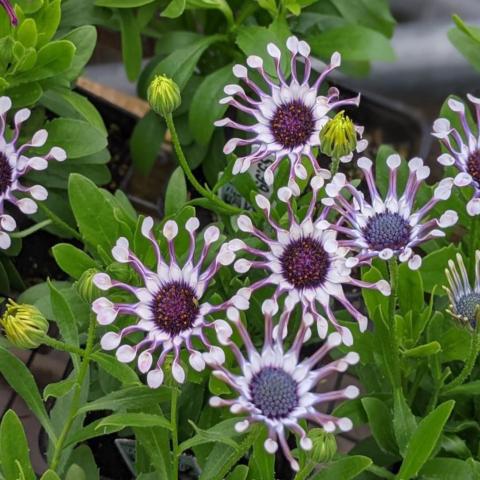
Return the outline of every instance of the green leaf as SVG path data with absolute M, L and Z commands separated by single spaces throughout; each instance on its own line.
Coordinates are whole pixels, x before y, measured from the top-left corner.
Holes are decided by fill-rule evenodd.
M 183 452 L 196 446 L 208 443 L 222 443 L 231 447 L 235 450 L 238 450 L 239 446 L 237 442 L 232 437 L 238 437 L 238 432 L 235 431 L 234 426 L 239 421 L 238 418 L 231 418 L 217 424 L 208 430 L 203 430 L 199 428 L 192 422 L 190 422 L 196 433 L 193 437 L 183 442 L 178 448 Z
M 140 7 L 154 2 L 156 0 L 95 0 L 95 6 L 114 8 L 121 8 L 119 9 L 125 8 Z
M 424 357 L 437 354 L 437 353 L 441 352 L 441 345 L 437 341 L 433 341 L 426 344 L 421 345 L 404 351 L 403 355 L 407 357 Z
M 480 28 L 465 24 L 461 18 L 454 14 L 453 18 L 456 24 L 456 27 L 448 31 L 448 37 L 451 42 L 477 71 L 480 71 L 480 54 L 479 50 L 480 40 Z
M 85 413 L 90 411 L 109 410 L 115 411 L 127 408 L 132 409 L 138 409 L 147 408 L 151 406 L 156 405 L 170 398 L 170 389 L 166 387 L 162 387 L 158 389 L 154 390 L 142 385 L 143 386 L 134 386 L 122 388 L 121 390 L 111 392 L 105 396 L 92 401 L 80 408 L 78 414 Z
M 388 453 L 396 454 L 398 450 L 393 430 L 392 419 L 392 413 L 383 401 L 373 397 L 362 398 L 361 402 L 364 408 L 368 418 L 369 426 L 377 443 L 382 450 Z
M 404 315 L 411 311 L 418 313 L 424 309 L 424 294 L 422 277 L 418 270 L 411 270 L 406 263 L 402 263 L 399 268 L 398 300 L 399 302 L 400 312 Z
M 448 246 L 434 251 L 423 258 L 420 274 L 422 275 L 423 283 L 425 292 L 431 293 L 433 289 L 436 285 L 445 285 L 447 282 L 444 271 L 448 264 L 448 260 L 455 259 L 455 256 L 458 251 L 457 247 L 452 244 Z M 442 289 L 438 288 L 436 292 L 439 296 L 445 294 Z
M 139 90 L 143 98 L 146 98 L 146 93 L 148 86 L 153 79 L 155 75 L 164 74 L 173 79 L 178 85 L 181 91 L 183 90 L 194 71 L 197 63 L 203 53 L 208 47 L 224 38 L 220 35 L 211 35 L 213 36 L 203 37 L 187 47 L 181 48 L 175 51 L 160 61 L 154 60 L 146 71 L 146 76 L 141 78 L 139 85 Z
M 474 381 L 448 389 L 448 396 L 460 395 L 475 396 L 480 395 L 480 380 L 474 380 Z
M 64 148 L 67 153 L 67 159 L 83 157 L 96 153 L 107 147 L 107 137 L 95 127 L 82 120 L 70 118 L 57 118 L 48 123 L 46 127 L 48 131 L 49 135 L 46 146 L 39 150 L 43 153 L 47 152 L 54 146 Z
M 16 77 L 16 82 L 29 82 L 41 80 L 54 76 L 69 68 L 71 65 L 75 54 L 76 48 L 71 41 L 63 40 L 56 40 L 58 41 L 51 42 L 42 47 L 37 54 L 37 59 L 34 68 Z
M 59 115 L 73 117 L 87 122 L 98 129 L 105 138 L 108 135 L 102 118 L 100 114 L 93 104 L 84 96 L 65 88 L 56 88 L 50 89 L 44 93 L 42 100 L 42 104 Z
M 454 458 L 434 458 L 426 463 L 420 471 L 421 479 L 424 480 L 474 480 L 478 479 L 472 467 L 468 462 Z
M 388 37 L 392 36 L 394 31 L 395 21 L 390 12 L 388 0 L 357 0 L 354 2 L 347 0 L 332 0 L 333 5 L 337 8 L 340 13 L 349 23 L 362 25 L 378 32 Z
M 290 70 L 290 66 L 288 61 L 289 57 L 288 49 L 286 49 L 286 40 L 291 34 L 287 25 L 280 21 L 276 21 L 267 28 L 259 26 L 242 26 L 238 29 L 236 43 L 246 56 L 253 55 L 258 55 L 263 59 L 265 70 L 271 75 L 276 77 L 276 69 L 273 59 L 268 55 L 267 46 L 270 42 L 276 44 L 280 49 L 282 53 L 281 60 L 282 69 L 287 74 Z
M 56 436 L 53 430 L 39 392 L 34 379 L 27 367 L 16 357 L 0 345 L 0 371 L 9 384 L 23 399 L 29 408 L 39 421 L 51 439 L 55 440 Z
M 78 465 L 76 464 L 72 464 L 66 473 L 65 480 L 88 480 L 86 474 L 82 468 Z
M 367 308 L 368 313 L 369 317 L 373 317 L 379 305 L 381 306 L 383 312 L 388 312 L 388 307 L 389 299 L 376 290 L 363 288 L 362 291 L 362 296 L 364 301 Z M 376 268 L 372 266 L 371 268 L 364 273 L 362 273 L 362 280 L 371 283 L 375 283 L 384 278 L 380 271 Z
M 165 121 L 153 111 L 149 111 L 143 118 L 139 120 L 135 126 L 130 142 L 130 148 L 134 167 L 140 171 L 143 175 L 148 175 L 159 155 L 165 136 L 166 128 Z
M 17 40 L 21 42 L 24 47 L 35 47 L 37 43 L 38 37 L 37 29 L 35 20 L 31 18 L 26 18 L 18 27 L 16 31 L 17 36 Z
M 65 35 L 63 39 L 71 42 L 76 48 L 75 54 L 67 71 L 61 74 L 70 80 L 75 80 L 81 73 L 93 54 L 97 41 L 97 32 L 95 27 L 91 25 L 83 25 L 72 30 Z
M 69 303 L 60 290 L 59 291 L 49 280 L 48 283 L 50 290 L 50 296 L 53 313 L 60 332 L 61 336 L 66 343 L 75 346 L 79 346 L 79 334 L 75 316 Z
M 73 465 L 81 466 L 87 480 L 99 480 L 99 471 L 97 466 L 95 462 L 95 459 L 91 450 L 87 445 L 81 445 L 75 449 L 68 460 L 67 467 Z
M 118 380 L 124 385 L 134 384 L 138 384 L 139 382 L 138 376 L 132 368 L 125 364 L 118 362 L 115 357 L 101 352 L 95 352 L 91 357 L 94 361 L 98 363 L 99 367 L 107 373 Z
M 140 31 L 135 17 L 132 11 L 122 9 L 118 11 L 120 23 L 122 42 L 122 47 L 123 61 L 128 79 L 132 81 L 136 80 L 140 72 L 143 53 L 142 52 L 142 45 Z
M 164 10 L 162 11 L 161 16 L 169 18 L 176 18 L 180 16 L 181 16 L 185 9 L 186 4 L 186 0 L 172 0 Z
M 35 480 L 36 477 L 32 468 L 29 455 L 29 448 L 22 424 L 16 413 L 12 410 L 8 410 L 3 417 L 0 427 L 0 463 L 2 467 L 2 471 L 6 478 L 14 480 L 19 478 L 26 480 Z
M 393 424 L 395 437 L 401 454 L 404 456 L 410 440 L 417 428 L 417 425 L 415 417 L 412 413 L 401 389 L 397 388 L 394 392 L 393 398 L 394 402 L 393 415 Z
M 143 413 L 121 413 L 108 416 L 102 419 L 100 423 L 98 424 L 97 429 L 110 426 L 123 428 L 130 427 L 142 428 L 159 427 L 165 428 L 171 430 L 172 426 L 166 418 L 158 415 Z
M 450 400 L 440 405 L 419 423 L 418 427 L 409 442 L 406 450 L 405 457 L 397 477 L 400 480 L 408 480 L 417 476 L 419 471 L 429 458 L 433 451 L 441 435 L 443 428 L 449 417 L 455 404 L 454 400 Z
M 310 36 L 308 40 L 312 48 L 313 53 L 323 58 L 328 58 L 336 51 L 340 52 L 344 61 L 380 61 L 391 62 L 395 60 L 395 53 L 388 40 L 384 36 L 377 32 L 359 25 L 348 25 L 329 30 L 324 32 L 320 35 Z
M 76 247 L 70 244 L 64 243 L 59 243 L 52 248 L 53 255 L 57 263 L 62 270 L 73 278 L 77 279 L 87 270 L 91 268 L 96 268 L 98 265 L 88 254 Z
M 53 471 L 51 470 L 47 470 L 42 476 L 40 480 L 61 480 L 59 476 Z
M 177 167 L 170 177 L 167 187 L 165 198 L 165 216 L 173 215 L 179 211 L 184 206 L 187 201 L 187 188 L 185 176 L 182 167 Z
M 38 34 L 38 47 L 47 44 L 54 36 L 59 26 L 61 17 L 61 0 L 54 0 L 47 3 L 42 1 L 43 6 L 36 15 L 35 18 Z
M 95 246 L 94 252 L 100 247 L 106 252 L 110 252 L 117 239 L 119 238 L 120 227 L 114 216 L 113 207 L 107 200 L 100 189 L 98 189 L 92 181 L 78 174 L 72 174 L 69 179 L 69 185 L 68 189 L 70 202 L 79 229 L 86 243 L 91 247 Z
M 349 480 L 353 479 L 372 464 L 372 460 L 370 458 L 363 456 L 358 455 L 354 456 L 346 457 L 326 465 L 322 471 L 312 477 L 311 480 Z
M 74 386 L 76 382 L 74 378 L 70 378 L 54 383 L 52 383 L 46 386 L 43 392 L 43 397 L 45 401 L 51 397 L 56 398 L 60 398 L 67 394 Z
M 224 95 L 223 89 L 227 84 L 232 83 L 235 79 L 232 72 L 232 65 L 230 64 L 205 77 L 205 78 L 196 91 L 191 104 L 189 112 L 189 125 L 195 140 L 202 145 L 207 145 L 212 137 L 214 129 L 214 121 L 220 119 L 227 109 L 228 105 L 219 103 L 219 101 Z
M 235 449 L 230 446 L 221 444 L 215 444 L 210 453 L 203 468 L 202 473 L 199 480 L 222 480 L 246 453 L 252 446 L 261 433 L 261 428 L 258 424 L 251 428 L 249 432 L 239 444 L 239 448 Z
M 66 442 L 65 447 L 78 444 L 86 441 L 90 439 L 118 432 L 123 428 L 120 426 L 114 426 L 104 427 L 101 429 L 97 428 L 102 419 L 99 419 L 70 434 Z
M 250 468 L 245 465 L 237 465 L 231 473 L 227 478 L 227 480 L 246 480 L 249 474 L 249 469 Z M 259 477 L 257 478 L 262 478 L 262 480 L 267 480 L 265 479 L 269 477 Z M 265 453 L 261 454 L 265 457 L 266 457 Z

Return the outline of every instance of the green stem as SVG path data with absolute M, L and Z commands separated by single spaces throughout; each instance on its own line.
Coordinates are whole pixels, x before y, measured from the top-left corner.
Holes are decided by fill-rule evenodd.
M 479 339 L 480 335 L 478 326 L 473 334 L 472 334 L 469 354 L 467 359 L 462 370 L 458 376 L 444 387 L 444 391 L 441 393 L 448 393 L 448 391 L 454 388 L 463 384 L 467 380 L 471 373 L 475 365 L 476 361 L 479 351 Z
M 43 340 L 44 344 L 56 350 L 63 351 L 70 353 L 79 355 L 84 357 L 86 353 L 83 349 L 64 343 L 46 335 Z
M 332 159 L 330 173 L 331 171 L 331 173 L 332 178 L 338 171 L 340 163 L 340 158 L 334 157 Z
M 63 449 L 69 433 L 78 412 L 82 387 L 89 369 L 89 365 L 90 357 L 93 351 L 95 335 L 95 328 L 96 324 L 95 317 L 91 314 L 85 351 L 83 358 L 76 381 L 75 389 L 71 403 L 69 413 L 61 433 L 54 447 L 54 452 L 50 467 L 53 471 L 57 472 Z
M 478 225 L 480 220 L 477 216 L 473 216 L 472 219 L 470 235 L 470 246 L 469 250 L 470 266 L 470 271 L 475 272 L 476 255 L 474 254 L 479 247 L 477 243 L 478 242 L 477 235 Z
M 172 437 L 172 447 L 173 463 L 172 467 L 173 473 L 172 479 L 177 480 L 178 478 L 179 465 L 178 442 L 178 420 L 177 416 L 178 396 L 178 388 L 173 385 L 172 390 L 171 399 L 171 409 L 170 418 L 172 430 L 171 439 Z
M 54 222 L 50 219 L 46 219 L 22 231 L 18 231 L 10 234 L 11 238 L 24 238 L 49 225 L 53 223 Z
M 390 328 L 394 330 L 395 322 L 395 317 L 397 300 L 398 278 L 398 265 L 396 257 L 392 257 L 388 263 L 390 276 L 391 294 L 389 300 L 389 312 Z
M 219 198 L 211 191 L 201 185 L 195 177 L 188 164 L 179 141 L 172 115 L 168 114 L 165 118 L 168 127 L 179 163 L 188 179 L 197 192 L 214 203 L 224 211 L 230 214 L 239 214 L 243 213 L 243 210 L 226 203 Z

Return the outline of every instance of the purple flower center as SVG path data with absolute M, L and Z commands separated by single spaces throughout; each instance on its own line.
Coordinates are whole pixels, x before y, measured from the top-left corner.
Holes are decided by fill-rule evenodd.
M 297 382 L 292 377 L 292 376 L 280 368 L 274 367 L 265 367 L 256 374 L 252 379 L 250 383 L 250 391 L 252 402 L 262 413 L 266 417 L 274 419 L 286 417 L 298 404 Z
M 312 110 L 297 99 L 288 103 L 280 105 L 277 109 L 274 115 L 270 125 L 272 133 L 277 143 L 288 149 L 293 149 L 298 146 L 305 145 L 314 131 L 315 124 Z
M 178 282 L 172 281 L 161 288 L 155 296 L 151 306 L 154 317 L 154 320 L 160 329 L 168 333 L 173 337 L 185 330 L 190 329 L 193 325 L 199 313 L 199 307 L 198 300 L 193 289 L 188 285 L 183 282 Z
M 367 224 L 363 230 L 364 237 L 372 250 L 379 251 L 388 248 L 395 251 L 405 247 L 408 243 L 410 238 L 411 228 L 407 221 L 402 216 L 397 213 L 383 212 L 375 215 L 369 219 Z
M 0 195 L 5 194 L 10 187 L 12 183 L 12 178 L 13 170 L 8 161 L 8 158 L 2 153 L 0 153 Z
M 480 293 L 475 292 L 471 292 L 462 296 L 456 301 L 455 308 L 458 314 L 459 315 L 467 319 L 473 327 L 475 327 L 476 321 L 476 312 L 477 308 L 480 308 Z
M 319 287 L 324 281 L 330 266 L 330 258 L 320 242 L 313 238 L 309 237 L 304 237 L 298 240 L 291 241 L 285 249 L 280 260 L 282 267 L 282 273 L 285 279 L 298 289 Z
M 475 150 L 474 152 L 469 155 L 467 163 L 467 170 L 468 172 L 476 182 L 478 184 L 480 184 L 480 150 Z

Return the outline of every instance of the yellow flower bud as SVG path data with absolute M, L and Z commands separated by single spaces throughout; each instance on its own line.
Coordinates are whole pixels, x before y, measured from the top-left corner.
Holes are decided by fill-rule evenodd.
M 323 153 L 331 157 L 338 158 L 348 155 L 356 148 L 357 142 L 357 134 L 354 124 L 350 118 L 344 114 L 344 111 L 341 111 L 332 119 L 327 122 L 320 132 L 320 146 L 322 153 Z
M 166 115 L 170 114 L 180 106 L 181 102 L 181 96 L 179 87 L 173 80 L 163 75 L 156 75 L 148 87 L 147 95 L 148 101 L 151 107 L 156 113 L 165 117 Z
M 43 339 L 47 333 L 49 325 L 48 322 L 39 310 L 35 306 L 24 304 L 18 304 L 10 299 L 7 305 L 6 310 L 0 319 L 0 324 L 4 329 L 6 337 L 14 346 L 24 349 L 32 349 L 36 348 L 43 343 Z
M 102 295 L 102 293 L 99 288 L 94 285 L 93 281 L 93 277 L 100 271 L 94 268 L 91 268 L 86 270 L 75 284 L 76 289 L 79 296 L 86 302 L 91 303 L 95 300 Z
M 335 436 L 331 433 L 326 432 L 320 428 L 314 428 L 309 431 L 308 436 L 312 440 L 313 444 L 313 448 L 311 452 L 311 456 L 314 461 L 320 463 L 326 463 L 332 460 L 335 455 L 337 450 L 337 446 Z

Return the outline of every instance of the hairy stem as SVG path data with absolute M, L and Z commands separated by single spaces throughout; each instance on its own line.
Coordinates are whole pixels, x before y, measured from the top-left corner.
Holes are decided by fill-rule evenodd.
M 330 172 L 332 177 L 337 173 L 339 168 L 340 162 L 340 158 L 334 157 L 332 159 Z
M 218 206 L 223 212 L 230 214 L 238 214 L 243 213 L 243 210 L 226 203 L 211 191 L 200 184 L 191 170 L 186 159 L 179 141 L 172 115 L 170 114 L 164 117 L 170 132 L 175 151 L 180 165 L 189 181 L 198 193 Z
M 178 388 L 173 385 L 171 392 L 171 409 L 170 418 L 172 430 L 171 436 L 172 442 L 172 449 L 173 463 L 172 467 L 173 475 L 173 479 L 178 479 L 179 464 L 178 441 L 178 417 L 177 413 L 178 401 Z
M 85 351 L 76 381 L 75 389 L 71 403 L 69 413 L 61 433 L 54 447 L 54 452 L 50 467 L 53 471 L 57 472 L 63 449 L 69 433 L 78 411 L 82 387 L 89 369 L 89 364 L 94 345 L 95 331 L 95 317 L 91 314 Z
M 85 356 L 86 352 L 85 350 L 65 343 L 48 336 L 45 336 L 42 343 L 56 350 L 62 351 L 70 353 L 79 355 L 83 357 Z
M 24 238 L 47 226 L 48 226 L 54 222 L 50 219 L 46 219 L 41 222 L 37 223 L 26 229 L 22 231 L 18 231 L 10 234 L 11 238 Z

